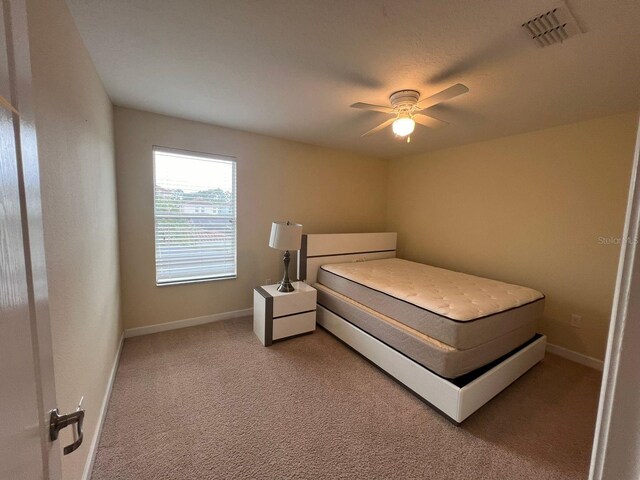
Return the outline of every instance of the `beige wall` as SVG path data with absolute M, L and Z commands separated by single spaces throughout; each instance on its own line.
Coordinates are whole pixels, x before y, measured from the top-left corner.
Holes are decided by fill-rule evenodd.
M 271 220 L 292 220 L 303 224 L 305 232 L 363 232 L 384 230 L 386 202 L 387 162 L 357 155 L 129 109 L 115 108 L 115 119 L 123 316 L 126 328 L 156 324 L 252 307 L 252 289 L 270 277 L 274 282 L 281 276 L 281 253 L 268 247 Z M 237 157 L 238 227 L 238 279 L 172 286 L 156 287 L 155 282 L 152 149 L 154 145 L 232 156 Z
M 547 295 L 547 308 L 540 329 L 549 336 L 550 342 L 599 359 L 603 358 L 620 246 L 609 241 L 621 236 L 630 171 L 637 114 L 628 113 L 420 155 L 389 162 L 130 109 L 115 108 L 123 315 L 126 329 L 251 307 L 251 288 L 281 275 L 280 254 L 267 246 L 270 221 L 276 219 L 290 219 L 303 223 L 307 232 L 398 231 L 401 257 L 538 288 Z M 238 189 L 239 279 L 156 288 L 154 271 L 152 144 L 234 156 L 238 158 Z M 582 328 L 570 327 L 571 313 L 582 315 Z
M 600 359 L 604 355 L 620 246 L 606 243 L 610 237 L 619 238 L 622 233 L 638 115 L 629 113 L 449 149 L 393 161 L 390 168 L 387 227 L 399 233 L 400 255 L 406 258 L 461 271 L 533 287 L 547 295 L 545 315 L 541 328 L 551 343 Z M 573 328 L 570 324 L 571 313 L 582 315 L 582 328 Z
M 90 445 L 96 431 L 98 417 L 116 352 L 120 335 L 117 229 L 112 112 L 112 107 L 85 49 L 64 0 L 27 0 L 38 142 L 41 171 L 43 217 L 58 407 L 63 411 L 73 411 L 80 397 L 84 394 L 86 412 L 84 445 L 76 452 L 63 458 L 64 479 L 76 480 L 81 478 Z M 61 434 L 60 447 L 70 442 L 70 428 Z

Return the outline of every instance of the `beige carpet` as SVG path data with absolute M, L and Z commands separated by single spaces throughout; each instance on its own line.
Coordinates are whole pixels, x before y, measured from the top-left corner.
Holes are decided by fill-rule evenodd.
M 93 473 L 93 480 L 198 479 L 464 479 L 584 479 L 587 475 L 600 379 L 598 372 L 551 355 L 457 428 L 392 379 L 323 330 L 264 348 L 252 334 L 250 319 L 239 319 L 130 339 L 125 343 Z

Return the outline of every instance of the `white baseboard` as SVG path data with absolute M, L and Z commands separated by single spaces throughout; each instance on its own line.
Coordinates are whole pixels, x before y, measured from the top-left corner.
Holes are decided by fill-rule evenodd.
M 106 415 L 107 409 L 111 394 L 121 354 L 125 336 L 124 331 L 120 338 L 119 343 L 110 374 L 107 387 L 100 410 L 98 414 L 98 424 L 89 448 L 87 459 L 82 477 L 82 480 L 89 480 L 91 476 L 99 442 Z
M 127 329 L 123 332 L 126 339 L 127 338 L 155 333 L 183 328 L 224 320 L 248 316 L 252 315 L 254 309 L 247 309 L 232 311 L 192 318 L 174 321 L 165 323 Z
M 546 350 L 551 353 L 575 362 L 600 371 L 603 371 L 604 362 L 597 359 L 553 344 L 547 343 Z

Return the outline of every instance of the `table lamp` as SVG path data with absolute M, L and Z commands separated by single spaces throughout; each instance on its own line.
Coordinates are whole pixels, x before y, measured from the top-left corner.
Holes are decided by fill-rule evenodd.
M 277 290 L 281 292 L 291 292 L 295 290 L 289 279 L 288 270 L 290 259 L 290 250 L 299 250 L 301 247 L 302 225 L 288 222 L 273 222 L 272 225 L 269 246 L 275 249 L 280 250 L 285 252 L 283 257 L 284 269 L 284 274 L 283 278 L 278 284 Z

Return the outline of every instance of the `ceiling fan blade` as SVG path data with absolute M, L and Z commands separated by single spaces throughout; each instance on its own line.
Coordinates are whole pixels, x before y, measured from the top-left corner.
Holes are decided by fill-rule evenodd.
M 439 128 L 444 126 L 449 125 L 449 123 L 438 119 L 433 117 L 422 114 L 414 114 L 413 117 L 414 121 L 419 124 L 429 128 Z
M 377 126 L 363 134 L 362 135 L 362 136 L 366 136 L 374 134 L 390 125 L 394 122 L 395 118 L 390 118 L 390 119 Z
M 423 110 L 430 107 L 440 103 L 451 99 L 468 92 L 469 88 L 462 84 L 456 84 L 417 103 L 417 110 Z
M 394 110 L 392 108 L 383 106 L 375 105 L 364 103 L 355 103 L 350 106 L 353 108 L 368 110 L 380 112 L 385 113 L 394 113 Z

